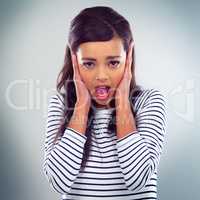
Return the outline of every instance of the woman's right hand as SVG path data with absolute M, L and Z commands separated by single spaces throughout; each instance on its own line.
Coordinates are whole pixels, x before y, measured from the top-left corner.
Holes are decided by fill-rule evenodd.
M 72 62 L 74 75 L 73 78 L 75 84 L 76 90 L 77 101 L 76 104 L 76 109 L 86 109 L 88 112 L 91 105 L 91 96 L 88 90 L 85 85 L 85 84 L 82 80 L 79 72 L 77 58 L 75 54 L 71 54 L 72 56 Z

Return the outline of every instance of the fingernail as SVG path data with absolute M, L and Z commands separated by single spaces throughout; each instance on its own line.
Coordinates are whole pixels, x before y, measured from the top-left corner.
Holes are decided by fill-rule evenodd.
M 133 48 L 133 42 L 131 42 L 130 48 Z
M 72 58 L 74 59 L 74 54 L 72 54 Z

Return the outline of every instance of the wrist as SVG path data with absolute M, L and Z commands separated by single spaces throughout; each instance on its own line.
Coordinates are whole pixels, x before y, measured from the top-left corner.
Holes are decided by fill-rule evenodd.
M 116 110 L 121 110 L 119 111 L 123 110 L 126 110 L 130 108 L 130 103 L 129 99 L 119 99 L 121 100 L 117 100 L 116 103 Z
M 82 129 L 82 133 L 83 131 L 83 129 L 84 131 L 87 123 L 88 118 L 88 114 L 87 110 L 79 108 L 75 106 L 74 109 L 73 113 L 70 119 L 68 126 L 71 127 L 76 127 L 76 129 Z
M 74 112 L 79 113 L 83 113 L 81 114 L 87 115 L 89 111 L 90 107 L 86 105 L 78 103 L 76 103 L 74 108 Z

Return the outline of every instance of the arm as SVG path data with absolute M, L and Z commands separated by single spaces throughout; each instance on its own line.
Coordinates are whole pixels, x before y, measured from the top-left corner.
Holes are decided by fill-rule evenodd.
M 79 173 L 80 168 L 82 160 L 83 151 L 84 149 L 84 145 L 86 141 L 86 136 L 79 131 L 79 130 L 83 131 L 84 129 L 81 130 L 80 128 L 76 129 L 77 127 L 74 122 L 70 122 L 72 127 L 67 127 L 62 137 L 58 139 L 57 143 L 53 145 L 53 140 L 57 132 L 60 125 L 60 122 L 63 117 L 63 113 L 64 105 L 60 95 L 54 95 L 50 100 L 48 108 L 48 113 L 46 125 L 45 138 L 45 150 L 44 148 L 45 153 L 44 158 L 43 169 L 44 173 L 50 184 L 53 189 L 59 193 L 67 193 L 69 190 L 75 179 Z M 79 115 L 82 113 L 79 110 Z
M 120 139 L 127 135 L 128 133 L 137 132 L 137 130 L 135 120 L 131 110 L 131 108 L 129 100 L 119 103 L 122 105 L 118 105 L 116 111 L 116 124 L 117 138 Z M 126 106 L 126 107 L 124 106 L 125 104 Z
M 166 111 L 165 99 L 163 95 L 159 91 L 155 90 L 151 90 L 148 95 L 142 107 L 136 116 L 135 122 L 137 126 L 137 130 L 131 128 L 129 133 L 122 133 L 123 137 L 118 138 L 117 143 L 117 148 L 119 160 L 122 171 L 128 189 L 135 192 L 143 189 L 148 182 L 150 178 L 157 169 L 161 155 L 164 138 L 165 133 L 166 129 Z

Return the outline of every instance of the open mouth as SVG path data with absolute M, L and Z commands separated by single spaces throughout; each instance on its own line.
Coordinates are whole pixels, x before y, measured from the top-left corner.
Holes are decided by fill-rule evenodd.
M 110 86 L 99 86 L 95 87 L 95 94 L 96 98 L 100 100 L 104 100 L 108 98 L 109 96 L 110 90 Z

